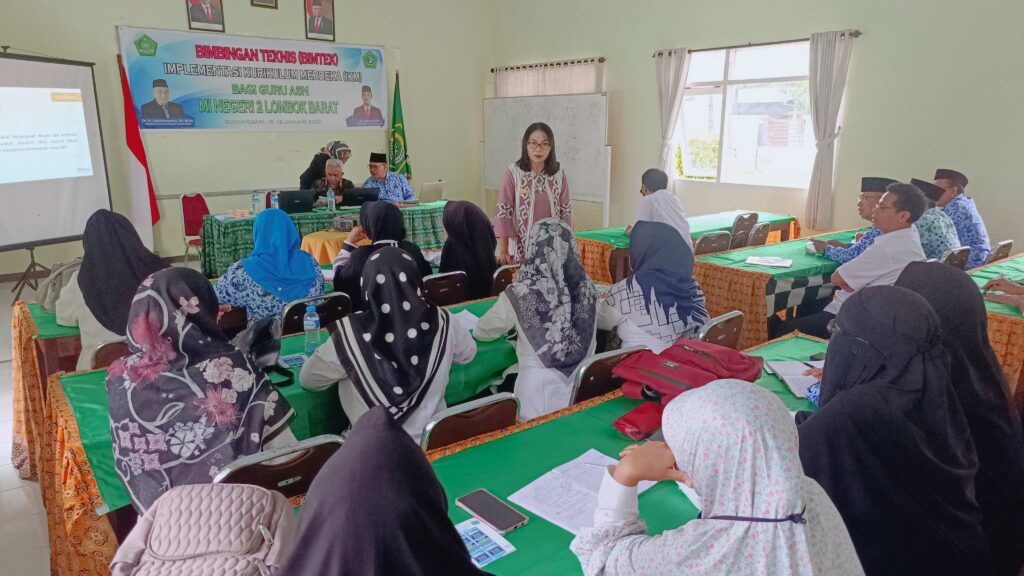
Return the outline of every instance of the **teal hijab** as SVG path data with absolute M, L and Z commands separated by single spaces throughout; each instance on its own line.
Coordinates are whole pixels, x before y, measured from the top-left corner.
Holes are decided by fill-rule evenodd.
M 255 221 L 253 232 L 254 246 L 251 256 L 242 260 L 242 265 L 249 277 L 268 292 L 282 300 L 288 302 L 307 296 L 319 272 L 316 266 L 311 264 L 311 256 L 300 250 L 300 239 L 297 229 L 286 213 L 279 209 L 267 209 L 260 213 Z

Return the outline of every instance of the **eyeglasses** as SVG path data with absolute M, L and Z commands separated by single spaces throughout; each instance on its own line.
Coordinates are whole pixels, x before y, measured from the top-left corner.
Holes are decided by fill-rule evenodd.
M 887 355 L 872 343 L 857 336 L 844 331 L 839 327 L 837 319 L 834 318 L 827 323 L 827 330 L 830 336 L 840 335 L 848 337 L 858 341 L 870 347 L 880 356 L 884 359 L 888 359 Z
M 882 204 L 878 204 L 875 206 L 875 210 L 895 209 L 895 206 L 892 205 L 888 206 Z
M 547 150 L 551 148 L 551 144 L 548 142 L 541 142 L 529 141 L 527 144 L 528 149 L 533 150 Z

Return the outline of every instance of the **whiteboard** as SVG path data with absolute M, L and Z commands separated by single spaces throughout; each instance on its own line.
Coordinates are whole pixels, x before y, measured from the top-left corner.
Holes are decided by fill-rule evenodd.
M 494 189 L 500 188 L 506 169 L 520 157 L 523 132 L 533 122 L 546 122 L 554 132 L 557 158 L 568 180 L 571 197 L 583 201 L 608 203 L 610 191 L 610 148 L 607 144 L 607 96 L 603 94 L 580 94 L 572 95 L 484 99 L 484 187 Z

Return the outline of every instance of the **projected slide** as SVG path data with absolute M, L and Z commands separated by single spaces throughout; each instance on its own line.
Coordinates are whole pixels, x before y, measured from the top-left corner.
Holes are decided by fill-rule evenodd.
M 68 88 L 0 87 L 0 184 L 91 176 L 93 172 L 83 100 L 81 90 Z

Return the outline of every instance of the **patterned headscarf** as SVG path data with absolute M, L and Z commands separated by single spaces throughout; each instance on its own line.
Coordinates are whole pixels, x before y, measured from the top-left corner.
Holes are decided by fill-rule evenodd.
M 595 333 L 596 315 L 596 289 L 584 271 L 572 231 L 563 221 L 557 218 L 548 218 L 535 223 L 529 234 L 525 257 L 516 282 L 510 285 L 505 292 L 517 314 L 519 324 L 544 366 L 555 369 L 568 376 L 586 356 Z
M 218 303 L 212 286 L 198 271 L 175 266 L 161 271 L 142 281 L 131 307 L 127 332 L 130 355 L 115 361 L 109 368 L 106 381 L 116 471 L 124 483 L 137 509 L 142 513 L 165 491 L 175 486 L 210 482 L 219 469 L 240 457 L 260 451 L 267 440 L 276 435 L 293 413 L 265 375 L 256 371 L 250 359 L 232 346 L 217 325 Z

